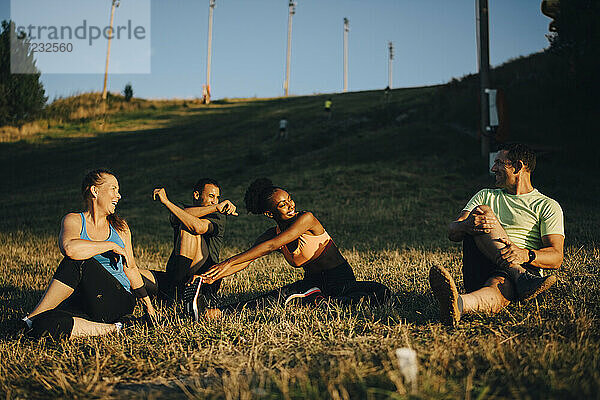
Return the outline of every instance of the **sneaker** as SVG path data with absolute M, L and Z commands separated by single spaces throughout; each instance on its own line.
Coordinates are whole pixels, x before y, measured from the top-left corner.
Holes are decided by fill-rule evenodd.
M 200 314 L 204 311 L 205 303 L 204 296 L 202 295 L 200 290 L 202 282 L 202 278 L 199 276 L 194 276 L 191 282 L 186 285 L 184 289 L 183 302 L 184 300 L 184 312 L 192 317 L 194 321 L 198 321 Z
M 306 305 L 315 304 L 319 297 L 324 297 L 320 294 L 322 293 L 320 289 L 316 287 L 313 287 L 302 293 L 297 293 L 293 294 L 286 298 L 284 306 L 287 306 L 287 304 L 295 299 L 299 299 L 298 302 L 301 305 Z
M 535 298 L 539 294 L 550 288 L 557 280 L 556 276 L 552 275 L 544 277 L 535 276 L 529 272 L 524 272 L 516 279 L 516 287 L 517 297 L 519 301 L 526 301 Z
M 429 280 L 432 291 L 439 303 L 440 307 L 440 318 L 443 324 L 451 326 L 456 326 L 460 319 L 461 315 L 458 304 L 459 296 L 456 286 L 453 279 L 448 270 L 440 266 L 432 266 L 429 272 Z

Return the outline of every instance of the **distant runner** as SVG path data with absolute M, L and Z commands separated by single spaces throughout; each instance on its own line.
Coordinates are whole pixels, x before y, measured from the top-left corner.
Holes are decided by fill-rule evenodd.
M 331 98 L 329 98 L 325 101 L 324 105 L 324 109 L 326 113 L 328 119 L 332 119 L 331 118 L 332 101 Z
M 278 138 L 283 140 L 287 140 L 288 136 L 287 128 L 288 126 L 288 120 L 284 117 L 280 120 L 279 125 L 279 133 Z

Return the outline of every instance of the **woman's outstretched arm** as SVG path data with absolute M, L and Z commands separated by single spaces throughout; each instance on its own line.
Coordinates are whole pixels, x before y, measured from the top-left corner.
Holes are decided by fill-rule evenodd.
M 299 216 L 295 222 L 284 231 L 272 238 L 256 245 L 244 252 L 236 255 L 214 266 L 202 276 L 204 281 L 210 284 L 217 280 L 233 274 L 247 267 L 250 263 L 258 258 L 268 254 L 297 239 L 304 233 L 312 229 L 315 225 L 319 223 L 312 213 L 307 212 Z

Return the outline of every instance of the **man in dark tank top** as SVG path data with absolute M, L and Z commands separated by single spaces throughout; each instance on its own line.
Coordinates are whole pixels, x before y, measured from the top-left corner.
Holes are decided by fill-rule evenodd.
M 219 262 L 220 251 L 223 243 L 226 221 L 226 215 L 237 215 L 235 206 L 229 200 L 219 201 L 221 193 L 220 187 L 216 180 L 209 178 L 202 178 L 195 184 L 193 191 L 193 205 L 178 207 L 168 199 L 164 188 L 158 188 L 154 190 L 153 197 L 161 202 L 170 212 L 170 222 L 174 232 L 173 249 L 167 263 L 165 272 L 155 271 L 147 271 L 151 274 L 143 274 L 152 282 L 146 282 L 148 287 L 157 286 L 152 292 L 156 292 L 158 296 L 168 300 L 181 300 L 186 283 L 194 276 L 208 271 L 212 266 Z M 222 282 L 218 281 L 208 285 L 202 285 L 201 291 L 208 301 L 214 300 Z

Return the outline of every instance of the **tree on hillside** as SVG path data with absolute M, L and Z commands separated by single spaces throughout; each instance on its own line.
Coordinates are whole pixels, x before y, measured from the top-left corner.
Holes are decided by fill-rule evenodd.
M 591 105 L 598 101 L 596 93 L 600 88 L 600 38 L 600 0 L 561 0 L 558 4 L 557 12 L 551 25 L 552 32 L 548 35 L 551 52 L 558 55 L 563 64 L 564 70 L 568 71 L 568 83 L 574 84 L 575 93 L 579 99 Z
M 44 88 L 40 80 L 40 73 L 36 67 L 34 58 L 27 39 L 20 40 L 16 39 L 15 24 L 8 21 L 2 21 L 0 36 L 0 125 L 13 124 L 33 117 L 41 111 L 47 99 Z M 28 73 L 16 74 L 11 74 L 11 56 L 14 57 L 12 61 L 19 64 L 19 70 Z M 15 35 L 13 43 L 13 51 L 11 55 L 11 34 Z

